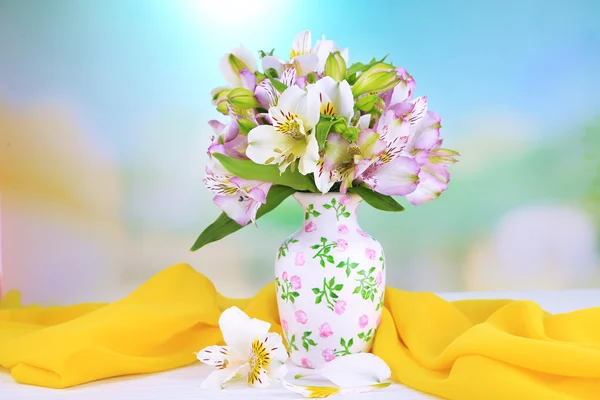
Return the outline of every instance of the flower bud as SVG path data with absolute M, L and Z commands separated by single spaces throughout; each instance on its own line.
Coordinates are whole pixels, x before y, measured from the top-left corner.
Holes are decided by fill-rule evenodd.
M 228 113 L 227 106 L 227 96 L 232 89 L 228 87 L 219 87 L 211 90 L 212 100 L 212 104 L 216 106 L 217 111 L 225 115 L 229 114 Z
M 247 69 L 249 70 L 249 67 L 239 58 L 232 53 L 231 52 L 228 56 L 228 60 L 229 64 L 233 70 L 235 72 L 239 74 L 242 70 Z
M 370 113 L 372 111 L 376 108 L 378 109 L 383 106 L 383 99 L 374 94 L 372 95 L 368 95 L 360 98 L 356 100 L 355 107 L 356 110 L 362 111 L 366 113 Z
M 326 60 L 325 67 L 324 71 L 326 76 L 330 76 L 334 81 L 339 82 L 345 80 L 347 71 L 346 67 L 346 63 L 340 52 L 336 51 L 329 54 Z
M 260 105 L 254 97 L 254 93 L 250 90 L 243 88 L 235 88 L 228 93 L 227 98 L 228 102 L 233 106 L 240 109 L 247 109 L 260 107 Z
M 355 98 L 366 93 L 380 93 L 391 89 L 399 83 L 400 79 L 397 75 L 396 70 L 393 66 L 383 63 L 378 63 L 360 75 L 352 87 L 352 92 Z

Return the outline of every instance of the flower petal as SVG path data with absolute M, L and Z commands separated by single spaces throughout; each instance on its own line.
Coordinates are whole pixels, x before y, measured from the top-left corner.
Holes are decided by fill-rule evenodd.
M 284 380 L 283 385 L 286 389 L 293 392 L 298 393 L 308 398 L 324 398 L 340 394 L 341 390 L 339 387 L 327 386 L 311 386 L 299 385 L 293 384 Z
M 257 370 L 256 375 L 248 374 L 248 382 L 249 386 L 257 388 L 264 388 L 270 386 L 272 382 L 271 378 L 265 368 L 261 368 Z
M 255 91 L 254 90 L 256 86 L 256 76 L 251 72 L 247 69 L 245 67 L 240 73 L 240 77 L 242 82 L 242 86 L 247 89 L 253 91 Z
M 442 192 L 447 189 L 447 184 L 441 181 L 431 174 L 422 170 L 419 175 L 420 181 L 415 191 L 405 196 L 408 202 L 414 205 L 419 205 L 438 198 Z
M 421 96 L 417 98 L 409 101 L 414 105 L 414 107 L 410 114 L 409 119 L 411 126 L 417 126 L 425 116 L 427 111 L 427 96 Z
M 369 114 L 365 114 L 358 119 L 356 126 L 359 130 L 360 131 L 370 128 L 369 127 L 372 116 Z
M 235 87 L 242 87 L 243 83 L 242 79 L 238 71 L 234 70 L 229 63 L 229 53 L 222 56 L 219 61 L 219 69 L 225 79 Z M 242 61 L 250 72 L 254 72 L 257 70 L 256 61 L 251 51 L 241 46 L 231 49 L 231 53 Z
M 289 87 L 290 86 L 294 85 L 296 81 L 296 76 L 297 74 L 295 68 L 291 67 L 285 70 L 281 76 L 281 79 L 280 79 L 282 83 Z
M 319 153 L 319 149 L 317 140 L 315 134 L 308 135 L 306 147 L 303 154 L 301 156 L 299 162 L 299 172 L 304 175 L 311 173 L 317 172 L 317 164 L 320 158 Z
M 281 76 L 285 68 L 285 62 L 275 56 L 264 56 L 266 57 L 262 58 L 262 63 L 263 71 L 267 72 L 266 71 L 271 68 L 275 70 L 277 72 L 278 76 Z
M 244 365 L 235 364 L 223 369 L 218 369 L 213 372 L 202 382 L 201 387 L 203 389 L 223 389 L 225 383 L 226 383 L 236 376 L 239 370 L 246 366 Z
M 354 99 L 349 83 L 347 81 L 337 82 L 330 77 L 326 76 L 317 81 L 314 85 L 315 89 L 322 95 L 323 101 L 331 101 L 334 111 L 335 116 L 343 117 L 349 122 L 353 115 Z
M 285 112 L 289 112 L 298 116 L 302 119 L 305 130 L 307 131 L 313 128 L 318 122 L 320 115 L 320 105 L 317 91 L 311 90 L 305 91 L 297 86 L 289 86 L 279 98 L 278 108 Z
M 294 145 L 296 141 L 292 138 L 278 133 L 274 127 L 270 125 L 259 125 L 251 130 L 248 135 L 248 146 L 245 154 L 253 161 L 259 164 L 275 164 L 279 163 L 283 151 Z M 282 151 L 282 152 L 275 151 L 276 148 Z
M 309 53 L 301 55 L 295 57 L 293 64 L 299 77 L 305 76 L 311 72 L 317 71 L 318 61 L 318 56 L 313 53 Z
M 219 319 L 219 325 L 226 343 L 229 347 L 232 358 L 243 360 L 248 356 L 252 343 L 255 339 L 264 337 L 267 333 L 270 327 L 270 323 L 256 319 L 252 319 L 245 314 L 242 310 L 234 306 L 224 310 Z
M 327 138 L 324 155 L 324 169 L 330 171 L 331 171 L 337 168 L 343 163 L 351 160 L 348 150 L 349 143 L 341 134 L 335 133 L 330 133 Z
M 299 55 L 310 53 L 312 44 L 311 31 L 309 30 L 305 30 L 298 33 L 294 38 L 292 45 L 292 50 L 290 55 L 290 59 L 291 59 Z
M 418 165 L 414 159 L 404 156 L 400 156 L 385 164 L 376 166 L 373 170 L 368 171 L 363 175 L 363 179 L 373 190 L 385 195 L 396 196 L 404 196 L 416 190 L 419 180 L 418 174 L 420 170 Z
M 224 175 L 209 175 L 204 178 L 203 181 L 207 189 L 213 193 L 217 195 L 224 196 L 234 196 L 239 194 L 243 194 L 235 183 L 230 181 L 229 177 Z
M 261 342 L 269 354 L 270 358 L 272 364 L 277 365 L 283 363 L 287 360 L 288 356 L 286 349 L 283 343 L 281 335 L 277 334 L 278 333 L 269 332 Z
M 348 388 L 373 385 L 381 384 L 389 381 L 391 374 L 391 370 L 382 359 L 370 353 L 358 353 L 336 358 L 330 362 L 326 363 L 324 367 L 301 377 L 319 375 L 323 376 L 342 388 Z
M 319 172 L 314 172 L 315 184 L 316 186 L 321 193 L 328 193 L 331 188 L 336 182 L 332 179 L 332 172 L 323 169 Z
M 260 204 L 242 193 L 238 195 L 230 195 L 226 196 L 222 195 L 218 195 L 213 198 L 213 202 L 230 218 L 242 226 L 246 225 L 251 221 L 255 219 L 256 212 Z
M 227 346 L 209 346 L 196 353 L 196 355 L 198 360 L 205 364 L 217 367 L 221 369 L 224 367 L 226 367 L 230 360 L 229 354 L 229 350 Z

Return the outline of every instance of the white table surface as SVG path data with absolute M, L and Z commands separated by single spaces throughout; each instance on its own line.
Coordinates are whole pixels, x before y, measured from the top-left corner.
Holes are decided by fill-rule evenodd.
M 266 389 L 252 389 L 241 386 L 228 389 L 218 392 L 200 390 L 200 383 L 213 369 L 200 363 L 175 370 L 149 375 L 114 378 L 91 383 L 68 389 L 57 390 L 21 385 L 14 382 L 8 373 L 0 372 L 0 400 L 42 399 L 71 400 L 144 400 L 213 399 L 217 398 L 230 399 L 264 399 L 305 398 L 300 395 L 287 391 L 278 384 Z M 592 290 L 545 291 L 533 292 L 489 292 L 439 293 L 441 297 L 450 300 L 481 298 L 505 298 L 535 301 L 548 311 L 555 313 L 569 312 L 577 309 L 600 306 L 600 289 Z M 403 400 L 423 400 L 435 398 L 398 384 L 394 384 L 385 389 L 369 393 L 367 398 Z M 291 377 L 296 367 L 290 366 Z M 348 398 L 357 398 L 358 395 L 347 395 Z

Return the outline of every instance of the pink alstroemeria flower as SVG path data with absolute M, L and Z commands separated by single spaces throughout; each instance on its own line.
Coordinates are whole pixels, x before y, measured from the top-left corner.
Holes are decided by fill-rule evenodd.
M 209 121 L 209 125 L 214 133 L 211 139 L 212 142 L 208 150 L 208 154 L 218 153 L 223 154 L 229 157 L 239 159 L 248 159 L 245 155 L 245 150 L 248 143 L 247 136 L 239 134 L 239 127 L 236 119 L 235 118 L 226 125 L 216 120 Z
M 208 175 L 203 180 L 207 188 L 216 195 L 213 200 L 216 205 L 232 219 L 242 226 L 246 225 L 251 221 L 256 223 L 256 214 L 259 207 L 266 203 L 267 194 L 272 184 L 265 182 L 244 180 L 235 176 L 215 175 Z

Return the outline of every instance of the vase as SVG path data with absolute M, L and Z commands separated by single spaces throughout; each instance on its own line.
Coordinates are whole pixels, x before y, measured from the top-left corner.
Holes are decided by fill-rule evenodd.
M 278 306 L 282 328 L 292 362 L 305 368 L 318 368 L 337 357 L 360 352 L 368 352 L 380 321 L 384 298 L 385 278 L 385 260 L 382 247 L 379 242 L 361 229 L 357 221 L 357 209 L 362 199 L 354 194 L 345 195 L 338 193 L 319 194 L 298 192 L 294 196 L 303 209 L 304 220 L 301 228 L 282 243 L 277 253 L 275 263 L 275 278 Z

